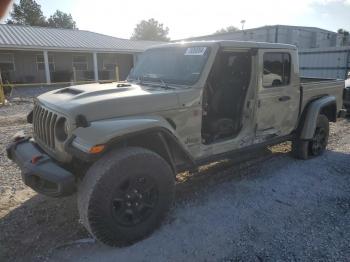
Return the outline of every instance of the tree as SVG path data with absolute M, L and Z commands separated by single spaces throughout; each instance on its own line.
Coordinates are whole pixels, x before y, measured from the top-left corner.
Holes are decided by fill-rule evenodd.
M 73 19 L 71 15 L 63 12 L 59 10 L 55 10 L 57 11 L 52 15 L 50 17 L 47 22 L 49 27 L 58 28 L 72 29 L 76 29 L 76 23 Z
M 33 0 L 20 0 L 20 3 L 18 4 L 15 3 L 13 6 L 13 10 L 10 15 L 11 15 L 11 19 L 6 22 L 9 24 L 18 24 L 22 25 L 41 26 L 47 26 L 47 23 L 45 18 L 41 10 L 41 6 L 38 4 Z
M 337 33 L 338 32 L 340 34 L 349 35 L 349 32 L 347 30 L 343 29 L 338 29 Z
M 227 26 L 229 27 L 223 28 L 221 29 L 216 31 L 214 34 L 221 34 L 226 33 L 239 31 L 239 29 L 237 27 L 233 26 Z
M 41 9 L 41 6 L 34 1 L 36 0 L 20 0 L 19 4 L 14 4 L 13 9 L 11 13 L 11 19 L 7 20 L 7 24 L 29 25 L 32 26 L 40 26 L 57 28 L 76 29 L 76 23 L 73 19 L 71 15 L 58 10 L 57 10 L 47 21 Z
M 167 37 L 169 31 L 169 27 L 163 27 L 165 26 L 152 18 L 148 20 L 143 20 L 138 24 L 137 24 L 133 34 L 130 39 L 137 40 L 142 40 L 163 41 L 168 41 L 171 39 Z
M 343 36 L 342 39 L 342 45 L 348 45 L 350 44 L 349 33 L 347 30 L 343 29 L 338 29 L 337 33 L 342 35 Z

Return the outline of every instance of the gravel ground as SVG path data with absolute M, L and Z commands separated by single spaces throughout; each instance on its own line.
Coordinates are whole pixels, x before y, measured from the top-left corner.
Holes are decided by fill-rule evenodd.
M 78 217 L 76 206 L 75 197 L 60 199 L 54 199 L 39 195 L 29 188 L 24 185 L 21 179 L 19 170 L 11 161 L 7 159 L 5 150 L 6 146 L 15 133 L 24 130 L 26 134 L 31 134 L 31 126 L 26 123 L 26 115 L 33 108 L 31 100 L 22 100 L 19 102 L 12 102 L 3 107 L 0 107 L 0 261 L 41 261 L 46 260 L 47 254 L 56 247 L 76 239 L 87 236 L 86 232 L 78 222 Z
M 20 179 L 19 171 L 14 164 L 7 160 L 4 153 L 5 146 L 16 131 L 23 129 L 30 134 L 30 126 L 25 124 L 24 117 L 32 105 L 28 102 L 0 108 L 0 261 L 260 261 L 349 261 L 350 253 L 350 126 L 349 120 L 341 120 L 331 126 L 330 144 L 327 152 L 321 157 L 306 161 L 296 161 L 288 155 L 289 145 L 285 144 L 258 153 L 254 159 L 238 164 L 231 160 L 212 164 L 202 168 L 199 174 L 192 176 L 185 174 L 179 175 L 175 205 L 162 227 L 147 239 L 125 248 L 109 248 L 93 241 L 78 222 L 75 198 L 53 199 L 38 195 L 23 185 Z

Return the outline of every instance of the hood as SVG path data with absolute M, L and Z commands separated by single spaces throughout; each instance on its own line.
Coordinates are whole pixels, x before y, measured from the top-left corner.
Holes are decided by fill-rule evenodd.
M 43 94 L 38 97 L 39 102 L 45 106 L 53 110 L 64 114 L 75 119 L 76 115 L 82 114 L 86 117 L 88 121 L 92 121 L 128 115 L 145 114 L 173 109 L 179 107 L 178 96 L 176 90 L 170 89 L 164 89 L 160 87 L 154 87 L 142 86 L 126 83 L 115 83 L 101 84 L 97 83 L 77 86 L 73 86 L 56 90 Z

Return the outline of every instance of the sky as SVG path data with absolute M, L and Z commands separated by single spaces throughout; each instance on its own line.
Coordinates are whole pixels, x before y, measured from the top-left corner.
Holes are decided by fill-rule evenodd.
M 79 29 L 87 30 L 122 38 L 130 38 L 137 23 L 144 19 L 154 18 L 169 28 L 169 36 L 173 40 L 210 34 L 221 28 L 232 25 L 241 28 L 240 20 L 245 20 L 244 29 L 276 24 L 318 27 L 333 31 L 342 28 L 350 31 L 350 0 L 294 0 L 290 1 L 280 0 L 266 0 L 262 1 L 256 0 L 218 0 L 214 1 L 202 0 L 174 0 L 170 1 L 164 0 L 64 0 L 57 1 L 47 0 L 36 0 L 41 6 L 45 16 L 49 16 L 58 9 L 64 12 L 71 13 Z

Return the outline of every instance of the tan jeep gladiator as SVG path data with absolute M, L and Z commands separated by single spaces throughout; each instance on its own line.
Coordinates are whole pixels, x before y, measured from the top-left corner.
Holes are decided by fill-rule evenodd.
M 55 197 L 66 196 L 77 192 L 78 207 L 82 223 L 95 238 L 106 244 L 115 246 L 129 244 L 146 237 L 158 227 L 173 201 L 176 174 L 184 170 L 195 171 L 198 166 L 215 160 L 227 158 L 239 158 L 259 148 L 292 140 L 292 152 L 295 157 L 302 159 L 318 156 L 326 150 L 329 133 L 329 122 L 335 122 L 342 105 L 342 94 L 345 81 L 300 79 L 297 50 L 295 46 L 282 44 L 228 41 L 201 41 L 195 42 L 166 44 L 149 49 L 142 54 L 125 82 L 73 86 L 44 93 L 35 100 L 33 111 L 28 116 L 28 122 L 33 123 L 33 137 L 16 137 L 7 149 L 8 157 L 17 163 L 21 169 L 24 183 L 40 193 Z

